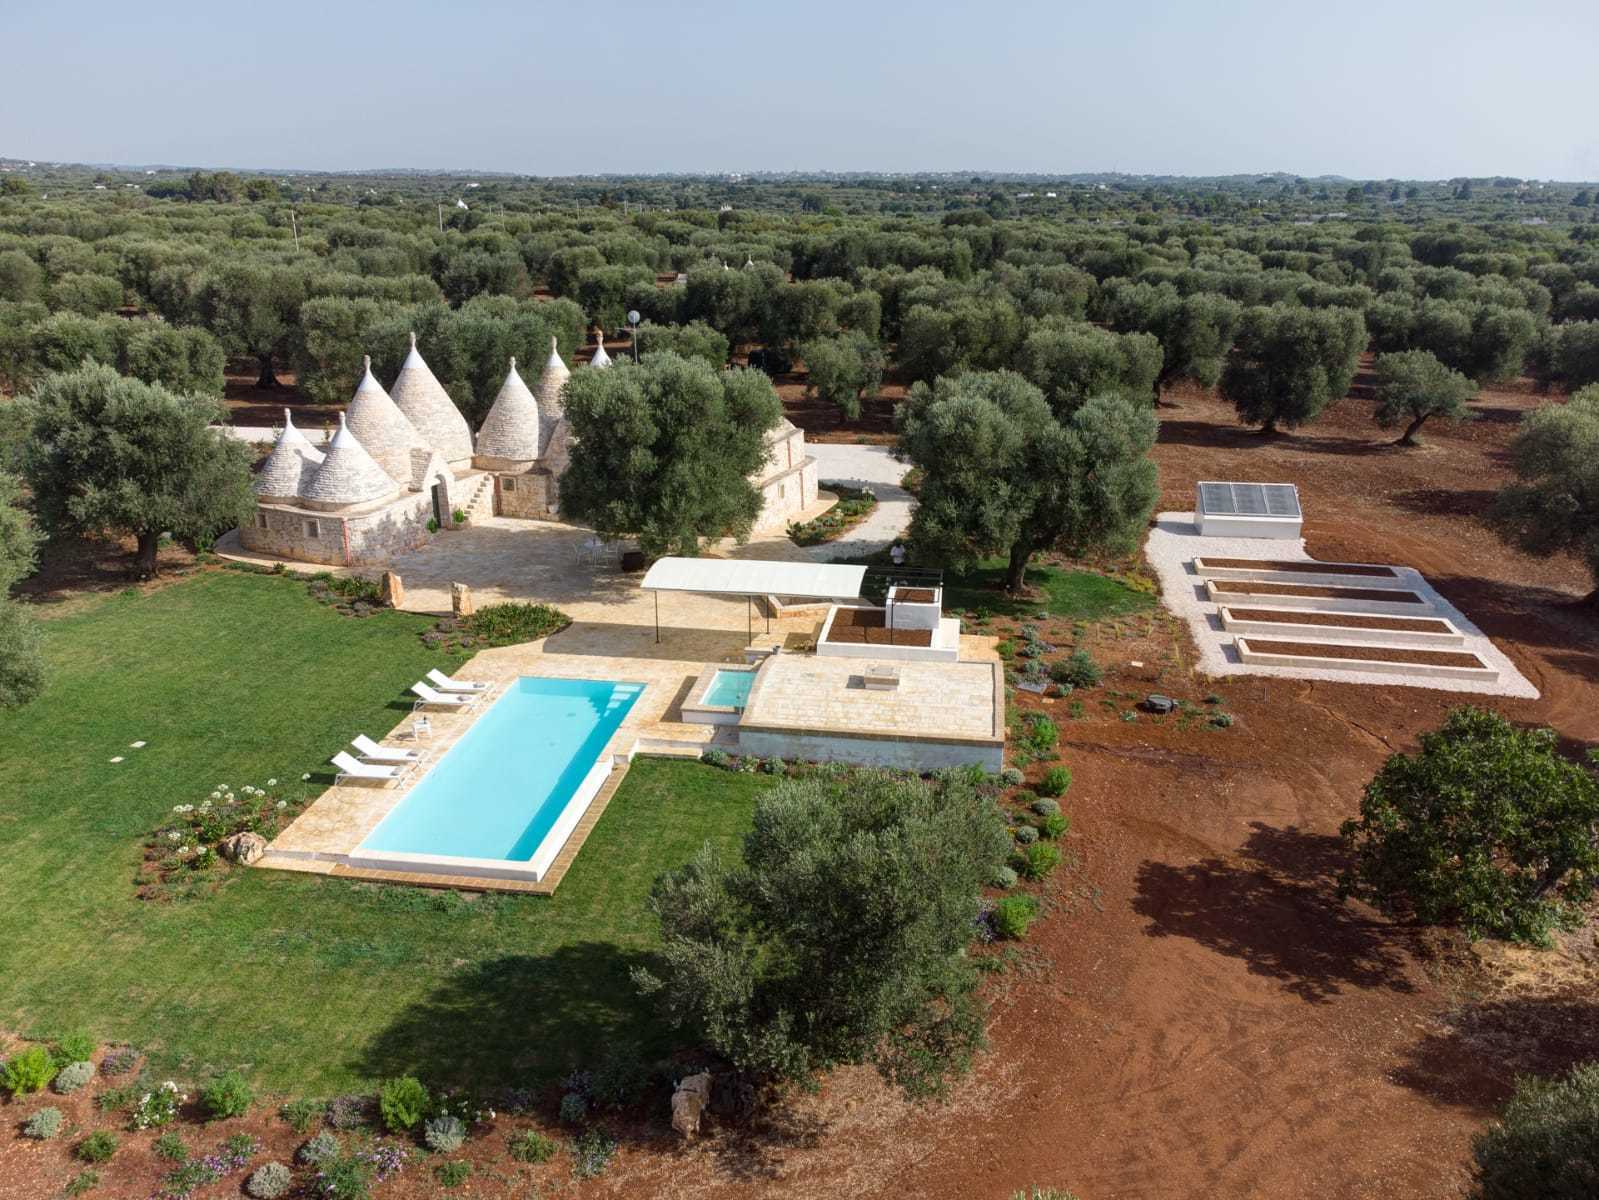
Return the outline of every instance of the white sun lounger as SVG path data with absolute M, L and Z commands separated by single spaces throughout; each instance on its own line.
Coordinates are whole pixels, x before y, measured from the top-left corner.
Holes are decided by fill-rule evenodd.
M 430 669 L 427 673 L 427 677 L 442 693 L 479 693 L 486 692 L 490 686 L 487 682 L 463 681 L 457 680 L 436 669 Z
M 387 766 L 362 763 L 343 750 L 334 755 L 330 761 L 339 768 L 335 782 L 340 785 L 350 779 L 368 782 L 386 783 L 398 780 L 402 773 L 402 769 L 394 766 Z
M 420 698 L 413 703 L 413 709 L 426 705 L 454 709 L 466 708 L 476 703 L 479 694 L 444 693 L 437 691 L 424 682 L 419 681 L 411 686 L 411 691 Z
M 425 755 L 415 750 L 382 746 L 363 734 L 352 739 L 352 744 L 363 759 L 367 762 L 385 764 L 414 765 L 422 761 Z

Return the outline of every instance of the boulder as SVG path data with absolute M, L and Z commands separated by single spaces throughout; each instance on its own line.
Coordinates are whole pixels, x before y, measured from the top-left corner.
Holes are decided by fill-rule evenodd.
M 1177 702 L 1172 698 L 1159 694 L 1150 694 L 1143 703 L 1143 707 L 1149 712 L 1157 714 L 1166 714 L 1172 712 L 1177 706 Z
M 267 845 L 266 839 L 254 832 L 241 832 L 223 839 L 218 845 L 218 849 L 224 858 L 242 865 L 252 865 L 264 855 Z
M 452 613 L 457 617 L 468 617 L 474 615 L 475 607 L 469 585 L 452 582 L 451 587 Z
M 692 1139 L 699 1131 L 702 1114 L 710 1102 L 712 1081 L 710 1073 L 703 1072 L 687 1077 L 677 1084 L 671 1100 L 673 1130 L 686 1139 Z
M 391 571 L 387 571 L 383 573 L 382 582 L 381 600 L 384 605 L 391 608 L 398 609 L 402 607 L 404 602 L 404 593 L 402 579 L 398 573 Z

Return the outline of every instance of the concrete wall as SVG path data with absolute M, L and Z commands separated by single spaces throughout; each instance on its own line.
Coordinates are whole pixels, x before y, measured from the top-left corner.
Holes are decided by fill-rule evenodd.
M 742 755 L 901 768 L 923 772 L 941 768 L 975 763 L 996 774 L 1003 768 L 1003 743 L 996 743 L 855 737 L 844 734 L 812 734 L 755 730 L 740 725 L 738 732 L 738 752 Z

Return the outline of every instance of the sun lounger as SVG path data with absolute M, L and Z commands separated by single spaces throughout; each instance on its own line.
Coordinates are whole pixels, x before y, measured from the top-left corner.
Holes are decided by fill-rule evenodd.
M 357 780 L 365 782 L 387 783 L 398 780 L 403 772 L 399 767 L 362 763 L 343 750 L 334 755 L 330 761 L 339 769 L 335 782 L 340 785 L 348 780 Z
M 436 669 L 430 669 L 426 676 L 439 691 L 447 693 L 479 693 L 486 692 L 490 686 L 487 682 L 465 681 L 457 680 Z
M 463 709 L 475 704 L 479 694 L 445 693 L 437 691 L 424 682 L 419 681 L 411 686 L 411 691 L 420 698 L 413 703 L 413 709 L 426 705 L 452 709 Z
M 352 739 L 352 744 L 363 760 L 373 763 L 388 764 L 413 765 L 421 762 L 424 756 L 421 752 L 409 749 L 385 747 L 362 734 Z

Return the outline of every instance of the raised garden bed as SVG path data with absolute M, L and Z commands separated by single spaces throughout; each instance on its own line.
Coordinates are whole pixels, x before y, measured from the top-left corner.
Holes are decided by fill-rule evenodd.
M 1217 593 L 1248 595 L 1277 595 L 1421 605 L 1426 602 L 1414 592 L 1395 589 L 1367 588 L 1347 588 L 1302 584 L 1271 583 L 1248 581 L 1210 581 L 1210 587 Z
M 1456 632 L 1442 619 L 1398 617 L 1345 613 L 1320 612 L 1312 610 L 1294 610 L 1229 607 L 1228 612 L 1238 620 L 1267 623 L 1358 628 L 1399 632 L 1450 634 Z
M 887 628 L 883 610 L 839 607 L 825 638 L 828 642 L 879 645 L 892 645 L 928 647 L 932 645 L 933 630 L 912 628 Z
M 899 602 L 909 603 L 930 604 L 934 602 L 937 596 L 933 589 L 917 588 L 901 588 L 895 589 L 894 599 Z
M 1332 659 L 1376 663 L 1393 663 L 1479 669 L 1487 669 L 1485 663 L 1473 653 L 1402 648 L 1382 645 L 1357 645 L 1274 641 L 1251 638 L 1247 640 L 1248 648 L 1256 653 L 1297 657 Z
M 1262 571 L 1277 571 L 1324 575 L 1370 576 L 1395 578 L 1396 574 L 1392 568 L 1376 565 L 1332 563 L 1310 561 L 1262 560 L 1204 557 L 1202 561 L 1206 567 Z

